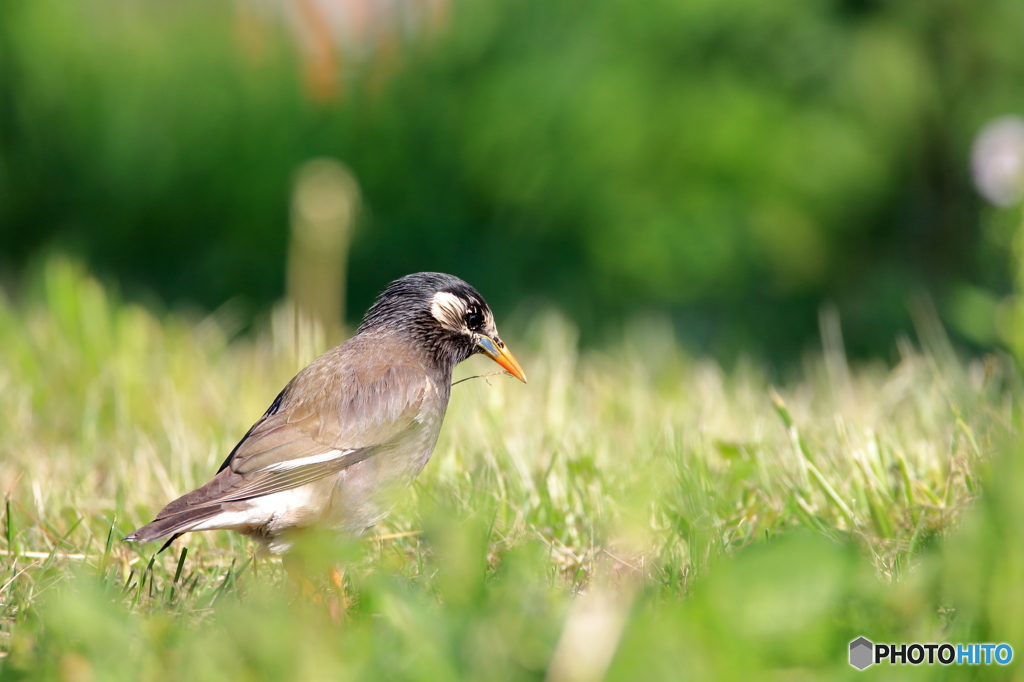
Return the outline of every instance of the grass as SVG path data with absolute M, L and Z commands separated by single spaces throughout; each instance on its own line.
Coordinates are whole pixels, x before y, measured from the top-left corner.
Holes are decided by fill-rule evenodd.
M 54 258 L 18 302 L 0 299 L 0 488 L 5 496 L 0 539 L 0 679 L 55 680 L 532 679 L 827 678 L 859 674 L 845 663 L 847 642 L 861 634 L 875 641 L 993 641 L 1024 645 L 1024 505 L 1016 500 L 1024 478 L 1013 441 L 1021 391 L 1018 370 L 997 356 L 960 362 L 926 313 L 921 316 L 920 346 L 901 341 L 895 365 L 847 366 L 835 318 L 823 316 L 824 348 L 784 382 L 750 361 L 726 370 L 681 351 L 667 324 L 651 318 L 625 328 L 621 342 L 601 351 L 579 352 L 575 328 L 554 312 L 500 321 L 531 380 L 527 386 L 497 378 L 456 385 L 440 443 L 425 471 L 384 523 L 358 542 L 312 536 L 300 544 L 315 590 L 305 594 L 286 577 L 279 560 L 255 559 L 250 543 L 228 532 L 191 534 L 166 553 L 120 541 L 170 499 L 204 482 L 287 380 L 323 348 L 310 329 L 297 334 L 287 308 L 277 309 L 253 338 L 233 339 L 230 307 L 206 319 L 151 312 L 119 301 L 74 263 Z M 961 677 L 1016 674 L 1011 668 L 892 668 L 894 675 Z M 343 587 L 316 578 L 333 565 L 345 566 Z M 458 377 L 491 370 L 486 361 L 475 357 Z

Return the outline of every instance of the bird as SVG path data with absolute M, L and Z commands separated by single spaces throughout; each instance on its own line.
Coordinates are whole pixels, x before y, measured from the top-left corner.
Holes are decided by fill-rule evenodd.
M 316 526 L 357 537 L 388 514 L 399 493 L 421 473 L 435 447 L 449 401 L 454 367 L 474 354 L 484 354 L 525 384 L 527 378 L 517 360 L 499 336 L 491 309 L 477 290 L 457 276 L 423 271 L 390 282 L 368 310 L 354 336 L 315 359 L 292 379 L 237 444 L 209 482 L 167 504 L 152 521 L 126 536 L 126 542 L 145 542 L 168 538 L 161 551 L 186 532 L 228 529 L 259 541 L 262 555 L 287 553 L 298 530 Z

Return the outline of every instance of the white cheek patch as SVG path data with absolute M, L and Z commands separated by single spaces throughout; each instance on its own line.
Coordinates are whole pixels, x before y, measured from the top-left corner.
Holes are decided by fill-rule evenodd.
M 466 310 L 464 301 L 459 297 L 448 292 L 437 292 L 433 297 L 431 305 L 431 313 L 438 322 L 449 329 L 461 331 L 464 327 L 464 322 Z

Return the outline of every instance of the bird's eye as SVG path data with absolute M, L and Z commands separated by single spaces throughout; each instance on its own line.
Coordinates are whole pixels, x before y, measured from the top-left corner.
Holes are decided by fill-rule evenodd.
M 483 325 L 483 315 L 477 310 L 471 310 L 466 317 L 467 326 L 471 329 L 476 329 Z

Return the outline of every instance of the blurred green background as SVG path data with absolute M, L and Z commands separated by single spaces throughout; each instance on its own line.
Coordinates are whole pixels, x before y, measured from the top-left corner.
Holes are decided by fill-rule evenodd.
M 1024 395 L 1019 365 L 1000 352 L 962 361 L 942 330 L 970 353 L 1002 346 L 1024 359 L 1024 118 L 1024 3 L 1019 0 L 192 0 L 0 0 L 0 490 L 0 680 L 595 679 L 839 679 L 859 675 L 846 661 L 848 642 L 861 634 L 881 642 L 1007 642 L 1024 652 L 1024 469 L 1018 434 Z M 195 534 L 167 554 L 118 541 L 168 500 L 202 482 L 290 376 L 338 329 L 307 335 L 283 298 L 346 310 L 351 324 L 388 280 L 424 268 L 460 274 L 488 296 L 532 379 L 530 385 L 476 381 L 457 388 L 435 460 L 376 534 L 350 547 L 327 541 L 318 560 L 347 566 L 341 590 L 311 598 L 296 596 L 277 562 L 249 561 L 251 547 L 232 533 Z M 893 679 L 1022 679 L 1015 668 L 888 668 Z M 323 225 L 357 214 L 351 248 Z M 323 157 L 344 163 L 360 189 L 338 202 L 350 177 Z M 772 369 L 804 358 L 795 381 Z M 754 355 L 726 369 L 694 351 L 725 359 Z M 896 341 L 916 323 L 919 345 Z M 892 360 L 847 365 L 847 355 Z
M 836 304 L 850 355 L 891 355 L 894 337 L 911 326 L 907 303 L 924 291 L 962 342 L 984 346 L 996 341 L 995 303 L 1013 290 L 1016 209 L 988 208 L 971 187 L 970 142 L 996 116 L 1024 112 L 1024 4 L 1016 0 L 655 0 L 488 0 L 484 2 L 273 1 L 0 0 L 0 281 L 13 289 L 47 252 L 72 252 L 131 297 L 162 306 L 213 309 L 234 298 L 249 321 L 284 294 L 292 177 L 311 157 L 332 156 L 352 168 L 364 199 L 349 261 L 348 313 L 352 322 L 387 281 L 414 270 L 448 270 L 474 283 L 500 312 L 548 301 L 568 312 L 593 339 L 639 313 L 669 311 L 685 344 L 729 359 L 741 351 L 784 361 L 817 339 L 820 306 Z

